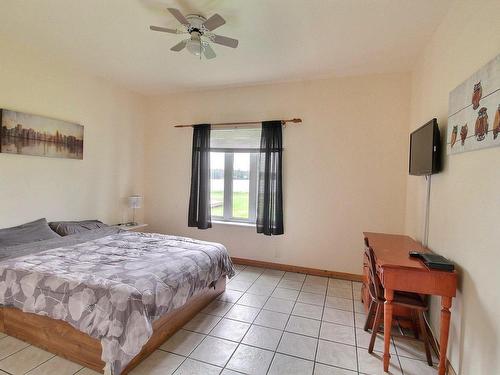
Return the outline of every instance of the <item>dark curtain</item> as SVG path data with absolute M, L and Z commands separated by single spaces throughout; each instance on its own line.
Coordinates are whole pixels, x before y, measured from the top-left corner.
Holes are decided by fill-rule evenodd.
M 201 124 L 193 127 L 192 165 L 191 184 L 188 219 L 188 226 L 203 229 L 211 228 L 210 186 L 210 124 Z
M 259 173 L 259 177 L 257 213 L 257 232 L 267 235 L 280 235 L 284 233 L 283 220 L 282 177 L 282 155 L 283 151 L 282 142 L 282 125 L 281 121 L 268 121 L 262 123 L 262 128 L 260 150 Z

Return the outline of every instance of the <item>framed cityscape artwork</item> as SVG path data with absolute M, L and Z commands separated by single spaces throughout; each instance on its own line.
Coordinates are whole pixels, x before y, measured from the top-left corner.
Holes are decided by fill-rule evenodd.
M 77 124 L 55 119 L 4 109 L 0 109 L 0 152 L 4 153 L 51 157 L 77 159 L 83 159 L 84 126 Z

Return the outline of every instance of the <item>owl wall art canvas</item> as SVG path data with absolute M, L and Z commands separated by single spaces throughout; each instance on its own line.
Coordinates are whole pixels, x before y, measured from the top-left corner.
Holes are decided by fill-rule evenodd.
M 500 54 L 449 93 L 449 101 L 447 139 L 447 154 L 453 154 L 476 150 L 500 145 Z

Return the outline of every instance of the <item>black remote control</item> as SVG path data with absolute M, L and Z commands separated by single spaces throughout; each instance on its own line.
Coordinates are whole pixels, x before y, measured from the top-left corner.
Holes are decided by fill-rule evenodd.
M 422 259 L 422 253 L 421 253 L 417 251 L 412 250 L 410 251 L 409 252 L 409 256 L 412 258 L 417 258 Z

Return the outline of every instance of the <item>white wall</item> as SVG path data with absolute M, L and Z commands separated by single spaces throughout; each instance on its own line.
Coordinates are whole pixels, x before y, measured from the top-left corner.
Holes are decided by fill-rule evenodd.
M 127 219 L 128 210 L 122 199 L 132 193 L 142 193 L 143 179 L 141 167 L 143 163 L 143 100 L 140 96 L 114 86 L 101 79 L 97 79 L 65 66 L 50 56 L 29 50 L 26 46 L 14 45 L 0 36 L 0 107 L 71 121 L 84 125 L 84 161 L 5 154 L 0 153 L 0 228 L 18 224 L 42 217 L 52 220 L 98 218 L 112 224 Z
M 409 75 L 395 74 L 257 86 L 163 96 L 149 102 L 149 118 L 146 133 L 146 198 L 149 202 L 146 212 L 146 220 L 154 231 L 184 235 L 220 242 L 226 245 L 232 256 L 360 274 L 362 270 L 362 230 L 402 232 L 404 228 L 404 217 L 407 167 L 407 126 L 409 115 Z M 174 124 L 292 118 L 302 117 L 302 125 L 290 125 L 284 131 L 284 189 L 285 235 L 270 237 L 256 234 L 255 228 L 215 224 L 214 228 L 204 231 L 187 227 L 187 219 L 190 179 L 192 130 L 188 128 L 173 128 Z
M 453 304 L 449 356 L 455 370 L 462 375 L 500 374 L 500 301 L 498 289 L 500 282 L 500 242 L 499 238 L 500 208 L 500 147 L 444 157 L 444 171 L 432 177 L 429 244 L 431 249 L 453 260 L 458 266 L 460 274 L 459 293 Z M 446 139 L 448 96 L 451 91 L 500 52 L 500 2 L 496 0 L 467 1 L 463 0 L 455 3 L 426 48 L 422 53 L 412 77 L 412 97 L 410 131 L 434 117 L 438 117 L 443 139 Z M 422 212 L 425 189 L 424 178 L 408 177 L 406 223 L 406 231 L 421 240 L 422 234 Z M 438 332 L 439 302 L 434 298 L 431 317 L 435 332 Z

